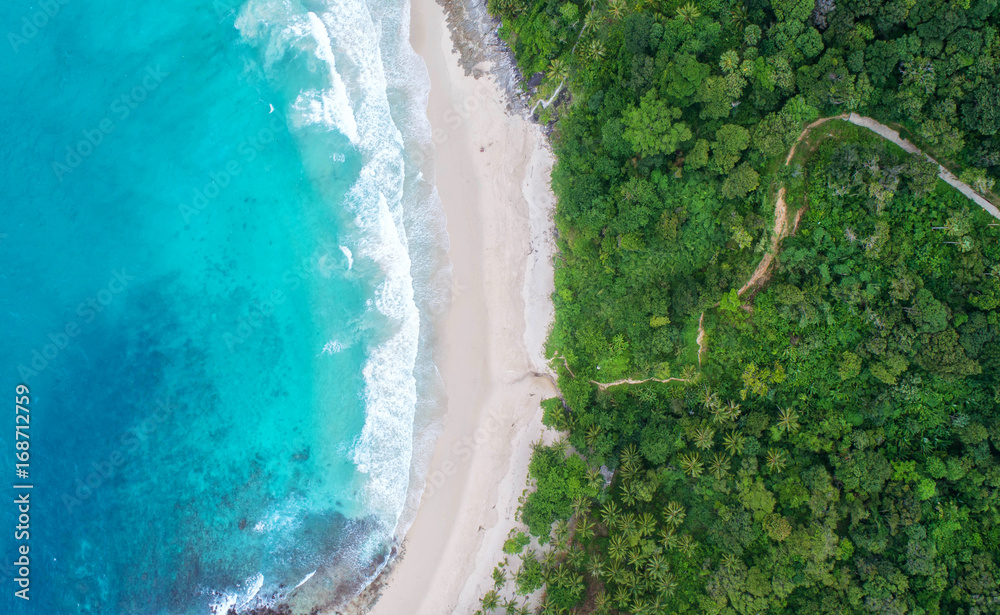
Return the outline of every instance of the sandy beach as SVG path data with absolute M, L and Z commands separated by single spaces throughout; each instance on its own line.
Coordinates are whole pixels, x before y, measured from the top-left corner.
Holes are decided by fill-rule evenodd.
M 540 128 L 524 119 L 507 114 L 500 90 L 486 77 L 478 79 L 465 75 L 452 48 L 443 8 L 431 0 L 414 0 L 411 11 L 411 42 L 426 64 L 432 81 L 428 111 L 436 152 L 433 163 L 438 190 L 446 212 L 453 268 L 453 307 L 443 323 L 438 360 L 448 398 L 442 433 L 435 448 L 420 508 L 403 545 L 404 554 L 380 584 L 384 592 L 372 612 L 376 615 L 437 615 L 473 612 L 481 594 L 490 589 L 492 568 L 503 558 L 502 548 L 525 484 L 532 445 L 543 433 L 539 402 L 555 392 L 541 353 L 551 320 L 552 250 L 551 212 L 555 202 L 549 187 L 552 158 Z

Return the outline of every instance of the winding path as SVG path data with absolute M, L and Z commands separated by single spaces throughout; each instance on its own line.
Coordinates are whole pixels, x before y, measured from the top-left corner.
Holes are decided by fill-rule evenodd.
M 938 177 L 967 197 L 995 218 L 1000 219 L 1000 209 L 959 179 L 950 171 L 891 128 L 869 117 L 852 113 L 818 119 L 805 127 L 799 135 L 786 156 L 785 167 L 790 165 L 797 147 L 813 128 L 832 120 L 843 120 L 867 129 L 892 142 L 908 153 L 923 155 L 939 168 Z M 797 230 L 804 210 L 800 208 L 797 212 L 790 229 L 788 223 L 788 210 L 786 202 L 786 186 L 780 186 L 775 201 L 774 225 L 770 249 L 762 258 L 749 280 L 737 292 L 740 297 L 749 291 L 758 289 L 769 279 L 773 262 L 780 251 L 780 246 L 783 239 Z M 679 378 L 660 379 L 648 378 L 643 380 L 623 379 L 608 383 L 591 380 L 601 390 L 624 384 L 640 384 L 650 382 L 668 383 L 675 381 L 686 382 L 690 380 Z M 699 319 L 699 332 L 697 338 L 699 367 L 706 348 L 703 324 L 704 311 Z M 565 362 L 568 371 L 570 366 Z
M 938 166 L 939 170 L 938 177 L 955 188 L 965 196 L 974 202 L 995 218 L 1000 219 L 1000 209 L 974 190 L 967 184 L 959 180 L 954 174 L 931 157 L 924 153 L 911 142 L 901 137 L 898 132 L 871 118 L 851 113 L 846 119 L 851 123 L 868 129 L 899 146 L 909 153 L 922 154 L 930 161 Z
M 774 218 L 774 226 L 770 250 L 764 255 L 751 277 L 738 291 L 738 296 L 743 296 L 748 290 L 758 287 L 768 279 L 772 263 L 779 250 L 781 241 L 788 235 L 787 221 L 786 186 L 781 186 L 776 196 Z M 847 119 L 846 115 L 818 119 L 804 128 L 789 151 L 785 161 L 785 167 L 790 164 L 798 145 L 813 128 L 833 119 Z M 796 229 L 799 217 L 797 214 L 795 222 Z
M 602 391 L 610 387 L 626 384 L 641 384 L 649 382 L 667 383 L 672 382 L 690 382 L 690 379 L 680 378 L 670 378 L 666 379 L 648 378 L 643 380 L 627 379 L 622 379 L 608 383 L 602 383 L 597 381 L 591 380 L 589 382 L 598 386 L 598 388 Z
M 871 118 L 853 113 L 818 119 L 804 128 L 789 151 L 785 161 L 786 166 L 790 165 L 798 145 L 813 128 L 831 120 L 843 120 L 867 129 L 892 142 L 908 153 L 924 155 L 928 160 L 937 165 L 939 170 L 938 177 L 956 189 L 995 218 L 1000 219 L 1000 209 L 959 179 L 950 171 L 891 128 Z M 769 278 L 771 266 L 780 249 L 781 242 L 790 232 L 795 233 L 804 210 L 798 209 L 790 231 L 787 222 L 786 187 L 782 186 L 776 195 L 773 233 L 770 250 L 764 255 L 750 278 L 738 291 L 738 296 L 742 296 L 748 291 L 757 289 Z
M 706 346 L 705 342 L 706 334 L 703 323 L 705 311 L 703 311 L 700 316 L 698 327 L 698 334 L 696 340 L 696 342 L 699 348 L 698 354 L 699 368 L 702 364 L 702 359 Z

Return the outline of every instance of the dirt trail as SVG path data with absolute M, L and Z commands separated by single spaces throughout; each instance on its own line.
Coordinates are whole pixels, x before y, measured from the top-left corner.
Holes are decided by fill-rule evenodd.
M 749 280 L 738 290 L 738 296 L 742 296 L 748 290 L 756 287 L 766 281 L 775 255 L 778 251 L 780 243 L 783 238 L 787 219 L 787 209 L 785 201 L 785 187 L 781 187 L 778 192 L 775 205 L 775 217 L 771 248 L 763 257 Z
M 705 349 L 705 331 L 703 326 L 704 314 L 704 310 L 700 316 L 699 320 L 697 342 L 699 349 L 698 354 L 699 366 L 702 366 L 702 359 Z
M 779 251 L 781 241 L 787 236 L 789 231 L 787 221 L 786 188 L 782 185 L 776 196 L 771 246 L 768 252 L 764 255 L 751 277 L 738 291 L 738 296 L 741 296 L 749 290 L 763 284 L 768 279 L 775 256 Z M 818 119 L 804 128 L 789 151 L 785 161 L 785 166 L 790 165 L 798 145 L 812 129 L 828 121 L 835 119 L 847 119 L 848 115 L 841 115 Z M 792 232 L 797 229 L 802 211 L 800 210 L 796 215 Z
M 789 165 L 794 155 L 796 149 L 798 145 L 813 128 L 831 120 L 838 119 L 844 120 L 850 118 L 846 113 L 841 115 L 821 118 L 807 125 L 800 134 L 791 148 L 786 158 L 785 165 Z
M 899 146 L 907 152 L 923 155 L 939 167 L 939 178 L 951 185 L 994 217 L 1000 219 L 1000 210 L 948 170 L 907 140 L 902 138 L 898 132 L 871 118 L 851 113 L 818 119 L 804 128 L 789 151 L 785 161 L 786 166 L 790 165 L 797 147 L 813 128 L 835 119 L 843 120 L 868 129 Z M 743 296 L 747 291 L 758 288 L 769 279 L 771 266 L 780 249 L 781 241 L 790 234 L 794 234 L 797 230 L 804 210 L 798 209 L 792 227 L 788 229 L 786 195 L 786 189 L 783 185 L 777 193 L 775 202 L 774 225 L 770 249 L 762 258 L 751 277 L 738 291 L 738 296 Z
M 812 129 L 829 121 L 839 119 L 868 129 L 899 146 L 907 152 L 921 154 L 939 167 L 939 177 L 995 217 L 1000 219 L 1000 210 L 948 170 L 907 140 L 902 138 L 898 132 L 871 118 L 852 113 L 821 118 L 807 125 L 798 136 L 785 158 L 785 167 L 790 165 L 797 147 Z M 764 255 L 750 278 L 737 292 L 741 297 L 749 291 L 757 289 L 769 279 L 772 265 L 779 251 L 782 240 L 790 234 L 794 234 L 798 229 L 804 209 L 798 209 L 789 229 L 785 185 L 778 189 L 775 201 L 774 222 L 770 249 Z M 648 382 L 656 382 L 689 381 L 681 378 L 658 379 L 649 378 L 642 380 L 624 379 L 608 383 L 589 381 L 602 389 L 623 384 L 640 384 Z M 697 337 L 699 366 L 701 366 L 705 349 L 705 332 L 703 326 L 704 311 L 699 319 L 699 332 Z
M 923 152 L 912 143 L 900 136 L 899 132 L 871 118 L 852 113 L 844 118 L 851 123 L 868 129 L 882 137 L 896 144 L 907 152 L 924 155 L 928 160 L 938 166 L 939 170 L 938 177 L 955 188 L 965 196 L 996 218 L 1000 219 L 1000 210 L 996 206 L 974 190 L 971 186 L 959 180 L 951 171 Z
M 667 383 L 676 381 L 681 382 L 690 382 L 690 379 L 678 378 L 659 379 L 653 378 L 642 379 L 644 380 L 623 379 L 608 383 L 602 383 L 597 381 L 591 380 L 590 383 L 597 385 L 600 390 L 604 390 L 610 387 L 626 384 L 641 384 L 649 382 Z

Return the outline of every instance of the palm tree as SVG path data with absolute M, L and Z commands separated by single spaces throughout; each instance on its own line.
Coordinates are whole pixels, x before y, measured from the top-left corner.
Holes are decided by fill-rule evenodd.
M 716 406 L 711 407 L 709 411 L 712 417 L 713 423 L 723 423 L 726 419 L 724 412 L 724 408 L 718 405 L 714 405 Z
M 736 420 L 739 416 L 741 412 L 741 405 L 730 399 L 727 403 L 724 409 L 724 414 L 728 420 Z
M 595 606 L 599 612 L 604 609 L 607 605 L 609 600 L 606 592 L 602 589 L 597 592 L 594 599 Z
M 594 488 L 603 487 L 604 483 L 604 479 L 599 468 L 588 468 L 586 478 L 589 487 Z
M 668 572 L 658 579 L 656 583 L 657 589 L 662 596 L 669 597 L 673 595 L 677 586 L 677 582 L 672 574 Z
M 627 7 L 626 0 L 610 0 L 608 7 L 608 11 L 613 20 L 618 20 L 622 18 L 627 11 Z
M 700 10 L 698 8 L 693 2 L 690 2 L 676 10 L 677 16 L 690 25 L 692 23 L 701 16 Z
M 602 579 L 606 572 L 605 562 L 599 554 L 592 555 L 587 564 L 587 570 L 590 575 L 595 578 Z
M 583 549 L 574 547 L 570 551 L 566 560 L 567 564 L 575 570 L 577 570 L 583 567 L 587 554 Z
M 766 457 L 766 465 L 771 471 L 779 473 L 783 470 L 786 465 L 784 452 L 778 449 L 773 448 L 768 450 Z
M 590 41 L 586 44 L 585 55 L 590 61 L 597 61 L 604 57 L 605 53 L 605 45 L 599 40 L 594 40 Z
M 683 471 L 692 478 L 696 478 L 702 474 L 703 468 L 703 464 L 698 453 L 692 453 L 690 454 L 681 454 L 679 457 L 679 463 Z
M 730 468 L 730 462 L 729 457 L 721 453 L 714 453 L 709 467 L 712 474 L 718 480 L 722 480 L 722 479 Z
M 618 605 L 619 607 L 624 608 L 628 605 L 630 596 L 630 592 L 623 586 L 616 587 L 614 600 Z
M 737 455 L 741 453 L 746 439 L 737 431 L 733 430 L 726 434 L 723 439 L 725 449 L 733 456 Z
M 621 464 L 619 471 L 619 475 L 625 480 L 630 480 L 638 472 L 639 468 L 637 464 L 631 459 Z
M 702 403 L 706 409 L 711 409 L 718 406 L 718 399 L 715 393 L 712 392 L 710 388 L 706 386 L 701 394 L 699 399 Z
M 616 562 L 621 561 L 627 555 L 627 544 L 623 535 L 621 534 L 616 534 L 611 537 L 608 548 L 608 555 Z
M 610 500 L 603 505 L 601 516 L 606 526 L 611 527 L 617 525 L 620 512 L 616 504 L 613 500 Z
M 606 580 L 614 581 L 615 583 L 619 583 L 622 577 L 624 569 L 620 560 L 612 559 L 611 563 L 607 568 L 607 573 Z
M 735 7 L 731 9 L 729 14 L 730 20 L 736 30 L 740 30 L 747 21 L 748 17 L 747 11 L 743 5 L 737 2 Z
M 507 580 L 506 570 L 499 566 L 494 569 L 492 576 L 494 583 L 494 589 L 498 590 L 503 587 Z
M 732 553 L 728 553 L 722 557 L 722 565 L 728 569 L 732 569 L 736 567 L 740 561 L 736 555 Z
M 586 516 L 582 516 L 578 521 L 576 528 L 576 536 L 582 541 L 586 541 L 594 535 L 594 523 Z
M 622 515 L 619 521 L 619 528 L 624 534 L 626 541 L 633 546 L 638 543 L 639 537 L 637 526 L 637 522 L 634 514 L 630 512 Z
M 562 437 L 551 444 L 553 445 L 549 447 L 556 456 L 557 459 L 562 459 L 566 454 L 569 449 L 569 442 L 567 442 L 565 437 Z
M 548 75 L 551 79 L 562 82 L 569 76 L 569 70 L 570 68 L 568 64 L 559 58 L 551 60 L 548 71 Z
M 556 524 L 553 533 L 557 548 L 562 548 L 567 544 L 569 537 L 569 531 L 568 522 L 564 519 L 560 519 Z
M 647 403 L 651 403 L 657 400 L 657 395 L 654 389 L 647 387 L 639 387 L 635 394 L 637 398 L 641 401 Z
M 712 447 L 714 440 L 715 431 L 708 426 L 704 426 L 695 430 L 695 446 L 701 449 L 708 449 Z
M 623 481 L 620 488 L 622 501 L 626 506 L 630 507 L 634 506 L 636 502 L 635 493 L 635 484 L 632 482 L 625 482 Z
M 555 602 L 555 598 L 551 595 L 546 595 L 544 599 L 543 608 L 545 613 L 552 613 L 555 615 L 565 615 L 568 611 L 565 606 L 557 605 Z
M 690 535 L 686 534 L 681 536 L 678 542 L 678 548 L 686 555 L 690 555 L 693 550 L 697 547 L 697 544 Z
M 542 563 L 543 569 L 550 571 L 555 568 L 558 563 L 559 552 L 554 549 L 550 549 L 544 553 L 542 559 Z
M 664 508 L 664 515 L 666 524 L 671 527 L 678 527 L 683 521 L 686 514 L 684 506 L 676 501 L 672 501 Z
M 622 465 L 632 464 L 634 466 L 638 466 L 641 460 L 639 452 L 634 444 L 630 444 L 624 448 L 621 453 L 620 458 Z
M 779 410 L 779 420 L 777 426 L 782 432 L 793 433 L 799 429 L 799 416 L 794 410 L 789 408 Z
M 740 415 L 740 405 L 731 400 L 724 405 L 718 403 L 713 406 L 710 410 L 714 423 L 719 424 L 729 421 L 735 420 Z
M 600 426 L 596 425 L 592 425 L 587 431 L 585 437 L 585 441 L 587 445 L 593 448 L 601 434 L 601 430 Z
M 499 605 L 499 596 L 496 590 L 490 590 L 480 599 L 484 610 L 488 612 L 496 609 Z
M 669 572 L 669 567 L 666 563 L 662 555 L 658 554 L 654 554 L 647 562 L 646 567 L 649 575 L 656 579 Z
M 631 550 L 628 563 L 632 568 L 637 570 L 641 569 L 647 557 L 639 547 L 636 547 Z
M 656 521 L 654 517 L 651 513 L 645 512 L 639 518 L 637 524 L 637 530 L 642 537 L 654 535 L 656 528 Z
M 672 528 L 661 531 L 661 538 L 660 543 L 664 549 L 669 550 L 675 548 L 678 544 L 678 537 Z

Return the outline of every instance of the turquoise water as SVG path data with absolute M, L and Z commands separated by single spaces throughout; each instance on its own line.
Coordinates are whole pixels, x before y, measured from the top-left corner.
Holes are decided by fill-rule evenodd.
M 13 598 L 15 506 L 0 506 L 4 560 L 0 613 L 201 614 L 287 601 L 300 613 L 348 595 L 373 574 L 403 528 L 419 482 L 428 413 L 436 404 L 436 372 L 430 359 L 430 324 L 443 305 L 448 277 L 442 219 L 435 192 L 417 170 L 428 147 L 425 68 L 408 47 L 408 7 L 402 0 L 311 2 L 273 0 L 131 3 L 98 0 L 13 1 L 0 7 L 8 45 L 3 51 L 2 171 L 5 196 L 0 231 L 0 309 L 6 325 L 0 345 L 4 391 L 25 383 L 31 388 L 31 602 Z M 0 442 L 1 471 L 14 475 L 13 417 Z

